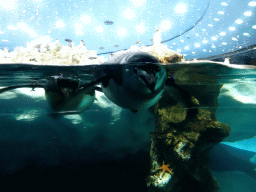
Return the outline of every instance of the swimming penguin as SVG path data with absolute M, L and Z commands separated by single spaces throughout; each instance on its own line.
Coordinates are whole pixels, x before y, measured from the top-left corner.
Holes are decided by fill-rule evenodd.
M 148 53 L 140 51 L 127 51 L 116 55 L 110 58 L 106 63 L 114 67 L 105 69 L 106 77 L 102 79 L 102 90 L 106 97 L 114 103 L 123 108 L 127 108 L 135 112 L 141 109 L 150 107 L 157 103 L 161 96 L 165 88 L 172 98 L 178 101 L 183 103 L 182 106 L 188 109 L 194 107 L 190 99 L 191 95 L 180 87 L 176 85 L 173 79 L 167 78 L 167 74 L 166 70 L 164 66 L 160 65 L 160 61 L 155 57 Z M 191 115 L 194 114 L 195 111 L 191 111 Z M 190 115 L 190 110 L 188 110 L 189 114 Z
M 102 90 L 103 92 L 109 100 L 123 108 L 126 108 L 132 110 L 138 110 L 144 108 L 148 108 L 155 104 L 159 99 L 163 91 L 164 85 L 167 78 L 166 70 L 159 65 L 158 59 L 148 53 L 139 51 L 135 52 L 129 51 L 131 52 L 123 52 L 111 58 L 103 64 L 110 64 L 114 67 L 113 69 L 109 68 L 105 69 L 106 76 L 102 82 Z
M 29 87 L 33 88 L 40 87 L 45 89 L 45 95 L 47 101 L 53 110 L 62 113 L 71 112 L 78 113 L 82 112 L 91 106 L 95 98 L 95 90 L 103 92 L 110 101 L 123 108 L 129 109 L 134 112 L 143 109 L 149 108 L 158 102 L 165 88 L 170 96 L 182 104 L 183 107 L 187 109 L 187 114 L 196 114 L 193 110 L 194 107 L 191 101 L 191 96 L 188 91 L 183 90 L 180 86 L 176 85 L 174 79 L 168 78 L 165 66 L 160 64 L 159 60 L 155 57 L 148 53 L 140 51 L 122 51 L 112 57 L 106 62 L 90 69 L 83 69 L 89 73 L 87 74 L 94 73 L 94 80 L 84 82 L 79 79 L 70 78 L 69 71 L 67 75 L 52 76 L 46 79 L 46 83 L 27 85 L 13 86 L 1 89 L 0 93 L 12 89 L 24 87 Z M 63 71 L 68 70 L 64 66 Z M 101 88 L 96 85 L 101 84 Z M 40 66 L 46 68 L 46 66 Z
M 79 113 L 83 112 L 90 107 L 93 103 L 95 99 L 95 90 L 93 86 L 89 88 L 85 89 L 80 87 L 79 83 L 81 83 L 77 80 L 76 80 L 65 78 L 61 78 L 57 77 L 59 78 L 53 78 L 47 81 L 47 82 L 44 87 L 45 91 L 45 96 L 48 103 L 51 107 L 53 109 L 58 112 L 65 113 Z

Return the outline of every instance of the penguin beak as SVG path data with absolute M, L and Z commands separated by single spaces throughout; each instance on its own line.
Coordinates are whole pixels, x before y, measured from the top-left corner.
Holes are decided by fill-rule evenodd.
M 139 77 L 146 85 L 151 91 L 151 92 L 155 92 L 156 80 L 157 80 L 156 73 L 157 72 L 149 70 L 137 69 L 137 73 L 139 76 Z

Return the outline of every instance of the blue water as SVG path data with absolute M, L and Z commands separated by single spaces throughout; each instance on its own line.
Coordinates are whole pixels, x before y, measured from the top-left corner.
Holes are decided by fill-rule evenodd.
M 147 110 L 139 110 L 137 114 L 113 104 L 102 92 L 96 91 L 95 100 L 91 107 L 82 113 L 68 115 L 55 113 L 45 99 L 45 93 L 43 88 L 17 88 L 0 94 L 0 181 L 2 188 L 6 187 L 18 190 L 23 189 L 35 191 L 40 188 L 59 190 L 70 188 L 73 190 L 88 190 L 92 185 L 95 191 L 105 190 L 120 191 L 124 189 L 132 191 L 147 191 L 145 179 L 149 174 L 151 164 L 149 152 L 151 143 L 150 132 L 155 130 L 155 120 L 152 114 Z M 44 0 L 27 1 L 23 0 L 0 1 L 0 16 L 1 20 L 0 31 L 0 62 L 4 59 L 10 60 L 15 54 L 2 51 L 6 48 L 12 51 L 21 46 L 20 52 L 36 51 L 39 42 L 41 47 L 52 44 L 57 38 L 62 45 L 67 45 L 66 39 L 71 39 L 74 47 L 78 48 L 79 40 L 83 40 L 87 50 L 96 50 L 98 55 L 103 54 L 105 58 L 109 58 L 108 53 L 132 47 L 138 49 L 139 47 L 152 44 L 152 39 L 157 29 L 161 29 L 161 39 L 166 47 L 180 53 L 187 59 L 214 57 L 249 47 L 255 45 L 256 33 L 255 13 L 256 2 L 252 0 L 218 0 L 168 1 L 164 0 L 150 1 L 139 0 L 121 1 L 89 1 L 67 0 L 58 1 Z M 188 84 L 211 84 L 211 78 L 206 79 L 194 78 L 196 73 L 217 78 L 217 84 L 224 84 L 218 97 L 218 107 L 216 113 L 217 120 L 230 126 L 232 130 L 230 136 L 214 148 L 209 155 L 211 171 L 219 183 L 221 192 L 247 192 L 256 191 L 256 124 L 255 116 L 256 112 L 256 69 L 243 70 L 207 64 L 206 68 L 185 66 L 190 70 L 191 78 Z M 59 69 L 27 68 L 10 68 L 2 66 L 0 72 L 0 87 L 14 86 L 20 84 L 44 82 L 47 75 Z M 95 68 L 89 72 L 80 67 L 80 69 L 62 70 L 62 74 L 72 73 L 72 78 L 77 78 L 77 74 L 87 72 L 94 75 L 79 77 L 86 81 L 99 76 Z M 235 63 L 244 63 L 255 65 L 255 54 L 251 55 L 245 52 L 230 59 Z M 28 55 L 19 61 L 26 62 L 30 59 Z M 180 66 L 172 65 L 173 71 L 178 70 Z M 105 21 L 111 21 L 108 25 Z
M 148 109 L 144 109 L 134 113 L 129 110 L 119 107 L 106 98 L 103 93 L 96 91 L 96 100 L 89 109 L 80 114 L 64 115 L 52 115 L 53 111 L 45 99 L 45 92 L 43 88 L 18 88 L 0 94 L 0 116 L 1 128 L 0 141 L 1 167 L 2 181 L 7 184 L 13 182 L 18 183 L 22 188 L 31 182 L 41 185 L 40 180 L 49 184 L 59 185 L 63 188 L 62 182 L 74 183 L 78 182 L 77 186 L 81 186 L 83 182 L 80 180 L 86 179 L 90 185 L 98 185 L 98 182 L 103 182 L 107 188 L 117 189 L 119 185 L 111 183 L 113 179 L 124 186 L 130 183 L 129 190 L 146 191 L 145 180 L 150 170 L 150 158 L 149 154 L 151 139 L 149 133 L 155 130 L 155 119 Z M 256 176 L 256 149 L 255 140 L 256 136 L 254 115 L 256 111 L 255 104 L 256 100 L 255 95 L 256 89 L 255 82 L 244 79 L 239 82 L 239 71 L 235 70 L 236 75 L 229 79 L 225 77 L 220 81 L 228 81 L 222 88 L 218 100 L 218 106 L 216 114 L 217 120 L 230 126 L 232 131 L 225 141 L 215 147 L 209 155 L 211 160 L 210 167 L 220 186 L 220 191 L 254 191 Z M 23 79 L 27 74 L 34 75 L 24 71 L 16 71 L 14 76 L 1 82 L 10 85 L 18 84 L 17 77 L 23 82 L 21 75 L 23 72 Z M 57 176 L 61 181 L 53 181 Z M 256 71 L 250 70 L 251 75 Z M 11 74 L 7 73 L 6 77 Z

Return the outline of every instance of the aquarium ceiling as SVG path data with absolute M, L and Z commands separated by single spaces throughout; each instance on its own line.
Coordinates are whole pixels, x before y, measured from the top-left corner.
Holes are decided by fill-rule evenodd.
M 1 22 L 0 29 L 0 48 L 9 47 L 11 51 L 18 46 L 26 46 L 26 42 L 30 42 L 42 36 L 50 36 L 54 42 L 57 37 L 61 44 L 67 45 L 66 39 L 72 40 L 75 45 L 79 45 L 80 40 L 83 40 L 88 50 L 97 50 L 98 54 L 104 54 L 130 48 L 132 46 L 145 46 L 152 45 L 152 39 L 154 34 L 157 29 L 161 31 L 162 43 L 175 51 L 179 52 L 189 59 L 210 57 L 238 50 L 255 44 L 256 36 L 256 21 L 255 19 L 256 1 L 248 0 L 182 0 L 178 1 L 172 0 L 125 0 L 111 1 L 107 0 L 103 1 L 94 0 L 64 0 L 60 1 L 44 0 L 10 0 L 6 1 L 0 1 Z

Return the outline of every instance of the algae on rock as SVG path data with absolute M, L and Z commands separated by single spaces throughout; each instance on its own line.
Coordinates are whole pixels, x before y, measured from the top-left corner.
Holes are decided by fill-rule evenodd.
M 190 100 L 196 108 L 192 112 L 188 113 L 188 109 L 183 109 L 180 104 L 175 101 L 167 92 L 164 92 L 158 103 L 153 106 L 154 114 L 156 118 L 155 131 L 151 133 L 152 140 L 150 153 L 151 159 L 151 171 L 146 180 L 148 188 L 150 192 L 174 192 L 178 191 L 180 192 L 192 190 L 199 192 L 217 192 L 219 188 L 218 182 L 212 175 L 207 166 L 207 155 L 213 146 L 217 144 L 230 134 L 231 130 L 229 126 L 217 121 L 215 117 L 215 113 L 217 106 L 217 97 L 222 86 L 221 84 L 214 85 L 216 79 L 209 77 L 210 84 L 201 86 L 199 85 L 189 85 L 190 78 L 204 78 L 201 76 L 195 77 L 187 73 L 187 69 L 183 68 L 178 70 L 168 71 L 170 75 L 174 75 L 175 82 L 184 90 L 191 95 Z M 169 53 L 163 48 L 158 50 L 155 46 L 155 49 L 151 48 L 151 51 L 157 49 L 156 53 L 151 53 L 163 62 L 169 62 L 173 54 L 165 59 L 162 59 Z M 171 61 L 180 61 L 178 55 Z M 166 169 L 161 171 L 162 164 L 166 165 Z M 210 93 L 212 97 L 208 97 Z

